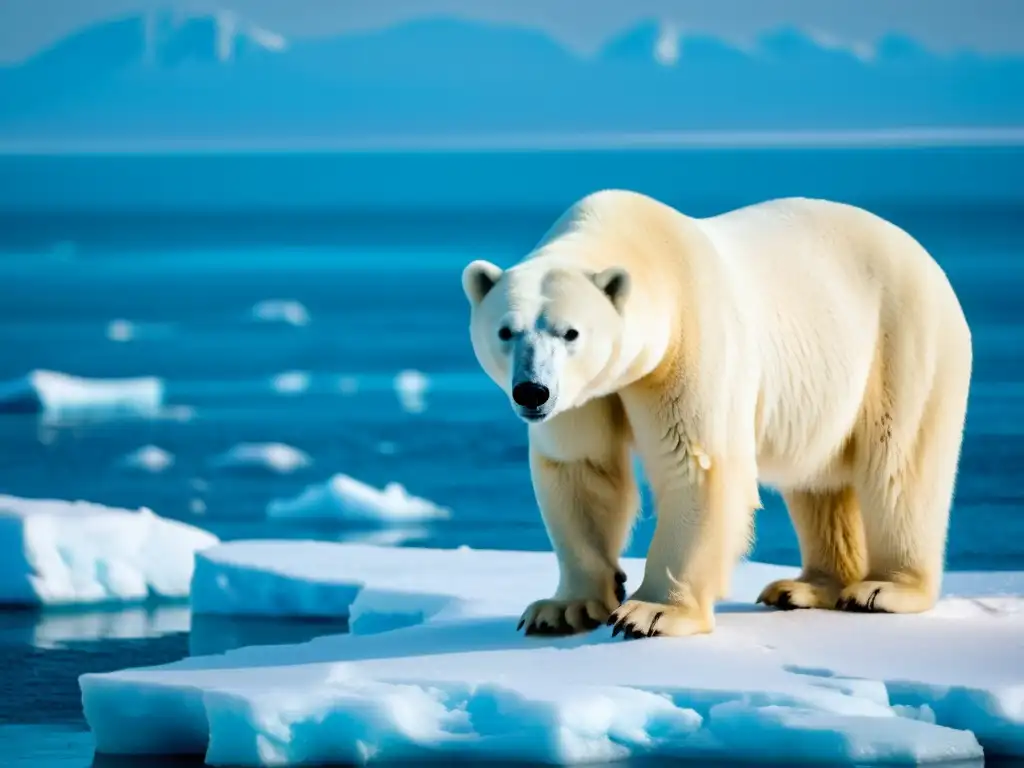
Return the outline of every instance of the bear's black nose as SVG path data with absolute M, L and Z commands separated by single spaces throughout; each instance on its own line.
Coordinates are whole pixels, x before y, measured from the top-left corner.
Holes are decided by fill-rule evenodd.
M 514 386 L 512 393 L 513 400 L 519 405 L 531 409 L 537 409 L 548 401 L 550 394 L 549 389 L 541 384 L 529 381 L 520 383 Z

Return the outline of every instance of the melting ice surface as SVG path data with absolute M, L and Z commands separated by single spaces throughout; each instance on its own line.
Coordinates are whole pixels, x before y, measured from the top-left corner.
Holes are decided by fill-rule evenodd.
M 63 605 L 137 602 L 154 598 L 179 599 L 188 597 L 196 552 L 218 543 L 217 536 L 177 521 L 165 519 L 144 508 L 137 511 L 112 508 L 92 503 L 0 496 L 0 604 Z
M 401 484 L 392 482 L 380 490 L 344 474 L 337 474 L 324 483 L 310 485 L 293 499 L 273 500 L 267 507 L 267 516 L 275 518 L 310 519 L 328 519 L 380 523 L 409 522 L 448 518 L 451 511 L 427 500 L 409 494 Z
M 152 668 L 82 676 L 84 710 L 101 753 L 196 753 L 215 765 L 289 765 L 464 757 L 567 763 L 615 760 L 632 756 L 678 756 L 778 762 L 903 763 L 940 759 L 976 759 L 987 754 L 1024 754 L 1024 573 L 949 574 L 942 602 L 930 613 L 911 616 L 765 610 L 751 603 L 766 581 L 795 573 L 794 569 L 747 562 L 737 569 L 731 597 L 719 606 L 717 631 L 710 636 L 620 641 L 604 627 L 584 636 L 560 639 L 524 637 L 514 631 L 519 614 L 530 601 L 551 594 L 558 570 L 551 553 L 392 548 L 319 542 L 264 541 L 223 544 L 198 554 L 193 589 L 194 611 L 201 613 L 351 617 L 351 634 L 323 637 L 304 644 L 245 648 Z M 622 562 L 634 588 L 643 574 L 642 560 Z

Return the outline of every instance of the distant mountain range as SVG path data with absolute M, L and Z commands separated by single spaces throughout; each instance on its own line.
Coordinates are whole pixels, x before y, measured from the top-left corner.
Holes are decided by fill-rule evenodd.
M 673 131 L 785 131 L 1024 126 L 1024 58 L 991 58 L 968 52 L 941 56 L 895 34 L 870 47 L 845 48 L 824 36 L 794 28 L 780 28 L 746 49 L 651 21 L 628 30 L 591 57 L 580 57 L 537 30 L 440 18 L 327 39 L 289 40 L 229 12 L 207 15 L 157 13 L 119 18 L 84 29 L 15 67 L 0 68 L 0 140 L 57 141 L 67 139 L 139 140 L 190 139 L 301 141 L 553 133 Z

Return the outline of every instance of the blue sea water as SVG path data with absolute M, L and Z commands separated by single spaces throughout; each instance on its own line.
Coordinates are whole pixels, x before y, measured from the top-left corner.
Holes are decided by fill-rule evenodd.
M 133 508 L 144 505 L 162 514 L 206 527 L 222 537 L 304 537 L 370 540 L 381 532 L 332 524 L 268 521 L 263 513 L 269 500 L 296 495 L 305 486 L 341 471 L 378 487 L 392 481 L 455 511 L 452 519 L 392 532 L 391 543 L 445 547 L 548 549 L 527 474 L 525 429 L 476 365 L 467 336 L 468 312 L 459 282 L 461 267 L 475 257 L 508 264 L 533 244 L 557 209 L 466 209 L 437 212 L 278 212 L 0 215 L 0 382 L 43 368 L 89 377 L 160 376 L 179 418 L 49 426 L 29 413 L 0 415 L 0 492 L 23 496 L 87 500 Z M 1024 207 L 911 202 L 873 207 L 912 232 L 931 250 L 953 280 L 974 332 L 975 374 L 948 555 L 950 569 L 1024 569 L 1024 490 L 1017 475 L 1024 460 Z M 83 672 L 170 661 L 190 653 L 188 611 L 169 608 L 98 613 L 0 612 L 0 762 L 27 766 L 88 765 L 94 757 L 81 714 L 77 676 Z M 309 453 L 312 465 L 293 474 L 219 474 L 209 467 L 211 458 L 243 442 L 281 442 Z M 796 541 L 778 497 L 768 494 L 757 524 L 756 560 L 797 564 Z M 319 625 L 229 622 L 200 630 L 224 645 L 294 640 L 332 629 Z M 249 311 L 267 298 L 303 303 L 312 319 L 304 326 L 253 323 Z M 118 466 L 122 457 L 149 443 L 173 453 L 175 463 L 163 473 L 128 472 Z M 404 370 L 421 371 L 429 380 L 423 411 L 410 412 L 395 393 L 394 378 Z M 288 393 L 274 388 L 273 377 L 294 370 L 309 374 L 308 390 Z M 638 525 L 629 554 L 643 555 L 653 527 L 649 510 Z M 119 318 L 131 322 L 135 336 L 126 342 L 108 338 L 108 325 Z

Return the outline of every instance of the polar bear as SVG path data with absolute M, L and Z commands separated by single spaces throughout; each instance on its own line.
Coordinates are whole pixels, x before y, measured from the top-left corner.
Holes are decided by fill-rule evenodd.
M 627 638 L 708 633 L 715 627 L 714 602 L 729 594 L 731 572 L 749 550 L 760 483 L 780 490 L 799 539 L 802 574 L 767 585 L 758 600 L 772 607 L 907 613 L 928 610 L 939 596 L 948 523 L 963 434 L 972 364 L 972 336 L 956 295 L 941 268 L 914 238 L 890 222 L 848 204 L 799 198 L 769 201 L 708 218 L 693 218 L 637 192 L 606 189 L 571 205 L 525 259 L 506 270 L 481 259 L 466 265 L 461 280 L 471 308 L 470 337 L 479 363 L 528 426 L 530 472 L 540 511 L 559 564 L 559 581 L 553 596 L 528 606 L 519 624 L 530 634 L 564 634 L 592 629 L 605 622 Z M 639 505 L 631 452 L 638 454 L 654 496 L 657 519 L 642 582 L 627 600 L 618 561 Z

